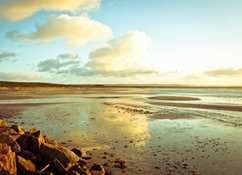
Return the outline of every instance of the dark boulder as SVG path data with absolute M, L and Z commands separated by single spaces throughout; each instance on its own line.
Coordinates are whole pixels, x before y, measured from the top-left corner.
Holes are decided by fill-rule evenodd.
M 105 171 L 102 165 L 98 165 L 94 164 L 91 168 L 91 170 L 90 170 L 92 175 L 105 175 Z
M 73 152 L 66 148 L 58 145 L 52 145 L 50 144 L 42 143 L 39 151 L 41 155 L 45 160 L 49 162 L 54 160 L 57 159 L 61 162 L 66 169 L 68 169 L 75 165 L 79 160 L 79 157 L 74 154 Z
M 79 149 L 75 148 L 74 147 L 71 151 L 75 153 L 77 156 L 82 157 L 83 155 L 82 151 Z
M 24 128 L 19 125 L 13 125 L 10 127 L 16 131 L 16 132 L 20 134 L 24 134 L 26 131 Z
M 20 145 L 21 149 L 29 151 L 35 154 L 37 154 L 39 150 L 41 143 L 40 139 L 37 138 L 32 135 L 28 134 L 24 134 L 22 135 L 16 140 L 19 145 Z

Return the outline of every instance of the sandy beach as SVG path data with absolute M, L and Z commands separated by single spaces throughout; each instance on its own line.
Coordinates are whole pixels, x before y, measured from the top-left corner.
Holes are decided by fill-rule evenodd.
M 28 129 L 37 128 L 47 135 L 51 138 L 57 140 L 60 144 L 69 148 L 80 148 L 85 152 L 86 156 L 92 158 L 87 162 L 102 164 L 110 172 L 115 175 L 122 174 L 214 174 L 238 175 L 241 174 L 242 170 L 240 163 L 242 160 L 241 146 L 242 122 L 241 116 L 242 102 L 236 97 L 230 100 L 226 99 L 226 93 L 240 94 L 241 89 L 224 89 L 225 97 L 215 97 L 217 92 L 216 89 L 207 89 L 207 93 L 200 93 L 200 89 L 173 89 L 111 88 L 104 89 L 100 88 L 87 88 L 80 90 L 73 89 L 71 90 L 42 90 L 0 91 L 0 117 L 12 124 L 17 123 Z M 124 161 L 127 167 L 123 169 L 114 165 L 118 161 Z

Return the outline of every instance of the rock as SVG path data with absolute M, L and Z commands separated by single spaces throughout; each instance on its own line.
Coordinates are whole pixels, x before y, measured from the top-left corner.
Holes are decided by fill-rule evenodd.
M 17 156 L 16 162 L 17 164 L 17 168 L 18 170 L 23 169 L 29 170 L 31 171 L 35 171 L 36 169 L 36 165 L 34 164 L 29 160 L 27 160 L 20 156 Z
M 20 134 L 16 133 L 18 134 L 11 135 L 11 137 L 13 137 L 15 141 L 22 135 Z
M 18 175 L 53 175 L 53 173 L 49 172 L 42 172 L 42 173 L 34 171 L 28 170 L 23 168 L 18 171 Z
M 91 171 L 90 169 L 92 175 L 105 175 L 105 171 L 102 165 L 95 165 L 95 164 L 91 167 Z
M 38 131 L 36 128 L 33 128 L 28 131 L 29 135 L 30 134 L 34 133 Z
M 17 173 L 16 160 L 16 155 L 7 144 L 4 144 L 0 143 L 0 172 L 4 172 L 5 174 L 7 173 L 16 175 L 15 174 Z
M 44 165 L 44 161 L 41 155 L 39 154 L 37 154 L 37 155 L 31 158 L 30 160 L 39 167 L 43 167 Z
M 103 164 L 103 166 L 108 167 L 110 166 L 108 162 L 107 162 Z
M 53 162 L 56 168 L 58 173 L 62 175 L 70 175 L 70 174 L 61 163 L 58 159 L 55 159 Z
M 53 175 L 53 173 L 51 172 L 43 172 L 39 174 L 43 175 Z
M 8 125 L 7 124 L 4 120 L 0 119 L 0 127 L 4 127 Z
M 19 153 L 17 154 L 25 159 L 29 160 L 33 159 L 34 155 L 33 153 L 25 150 L 23 150 Z
M 73 148 L 71 151 L 75 153 L 77 156 L 82 157 L 83 154 L 81 150 L 76 148 Z
M 78 165 L 77 165 L 73 167 L 68 171 L 75 172 L 70 174 L 75 174 L 73 173 L 78 174 L 76 173 L 83 175 L 91 175 L 90 171 L 88 170 L 86 166 L 82 167 Z
M 73 152 L 66 148 L 58 145 L 54 145 L 43 143 L 42 143 L 39 151 L 42 157 L 47 161 L 53 161 L 54 159 L 58 159 L 63 165 L 66 169 L 68 169 L 70 168 L 78 162 L 79 158 L 79 157 L 74 154 Z
M 53 173 L 51 172 L 44 172 L 40 173 L 40 175 L 53 175 Z M 36 173 L 36 175 L 37 175 L 37 174 Z
M 11 146 L 12 151 L 16 153 L 20 152 L 21 150 L 20 146 L 18 144 L 12 136 L 7 134 L 2 134 L 4 135 L 0 135 L 0 143 L 4 143 L 10 146 Z
M 4 143 L 8 145 L 9 145 L 15 141 L 13 137 L 10 137 L 12 136 L 7 134 L 3 134 L 1 135 L 0 136 L 0 143 Z
M 35 154 L 37 154 L 39 150 L 41 143 L 40 139 L 33 136 L 33 135 L 28 134 L 24 134 L 22 135 L 16 140 L 20 146 L 21 148 L 21 149 L 29 151 Z
M 14 129 L 17 133 L 21 134 L 21 135 L 25 133 L 26 131 L 24 128 L 19 125 L 12 125 L 11 128 Z
M 3 134 L 7 134 L 12 135 L 17 134 L 15 130 L 9 127 L 2 127 L 1 126 L 0 131 L 1 136 Z
M 125 161 L 123 161 L 118 158 L 119 159 L 113 160 L 115 161 L 113 162 L 118 164 L 113 166 L 117 168 L 123 169 L 127 168 Z
M 86 166 L 87 164 L 87 162 L 83 160 L 80 159 L 78 162 L 78 163 L 82 168 L 82 166 Z
M 10 171 L 0 171 L 0 175 L 12 175 L 8 172 Z M 1 164 L 1 161 L 0 163 Z M 0 165 L 0 166 L 1 166 L 2 165 Z
M 80 173 L 76 171 L 71 171 L 70 174 L 73 175 L 80 175 Z
M 89 156 L 84 156 L 86 157 L 82 157 L 82 159 L 87 160 L 89 160 L 93 158 Z
M 19 145 L 15 140 L 14 142 L 10 144 L 11 148 L 13 152 L 17 153 L 21 152 L 21 149 Z
M 28 134 L 24 134 L 22 135 L 16 140 L 19 145 L 20 145 L 21 149 L 28 150 L 29 150 L 29 148 L 32 143 L 31 143 L 33 138 L 35 137 L 33 136 Z
M 49 139 L 47 136 L 44 136 L 45 143 L 51 144 L 54 145 L 58 145 L 58 143 L 54 140 Z
M 41 132 L 39 131 L 32 133 L 33 136 L 39 139 L 41 143 L 45 143 L 45 140 Z

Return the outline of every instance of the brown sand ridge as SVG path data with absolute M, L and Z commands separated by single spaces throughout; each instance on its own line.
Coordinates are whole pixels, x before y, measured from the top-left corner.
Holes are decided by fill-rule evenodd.
M 201 99 L 194 97 L 177 96 L 156 96 L 154 97 L 149 97 L 149 99 L 160 100 L 168 100 L 183 101 L 198 100 L 199 100 Z
M 16 96 L 6 95 L 1 95 L 0 98 L 0 100 L 15 100 L 28 99 L 32 99 L 36 97 L 30 96 L 18 96 L 14 95 Z

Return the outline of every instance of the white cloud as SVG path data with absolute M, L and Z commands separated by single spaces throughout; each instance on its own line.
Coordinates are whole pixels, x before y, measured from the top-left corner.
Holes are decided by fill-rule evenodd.
M 151 40 L 144 32 L 136 31 L 130 31 L 124 35 L 114 39 L 93 50 L 89 55 L 89 60 L 85 66 L 81 67 L 77 65 L 74 66 L 69 69 L 69 73 L 78 76 L 102 76 L 125 77 L 131 77 L 140 75 L 144 76 L 154 74 L 159 74 L 160 72 L 154 69 L 148 68 L 142 65 L 142 59 L 147 53 L 148 47 L 151 41 Z
M 41 77 L 34 75 L 26 73 L 18 72 L 14 72 L 8 73 L 0 72 L 0 80 L 5 81 L 11 81 L 9 80 L 14 81 L 35 81 L 40 80 L 43 78 Z
M 80 16 L 70 16 L 66 15 L 54 16 L 50 16 L 46 19 L 46 23 L 42 25 L 37 25 L 36 31 L 28 34 L 22 34 L 17 30 L 9 31 L 6 35 L 6 37 L 15 40 L 20 40 L 35 41 L 35 40 L 43 42 L 50 42 L 54 39 L 62 38 L 66 38 L 69 45 L 74 47 L 86 45 L 90 41 L 101 40 L 111 36 L 113 31 L 108 27 L 101 23 L 97 21 L 90 19 L 90 17 L 84 14 Z
M 4 2 L 0 3 L 0 17 L 11 21 L 17 21 L 22 20 L 33 15 L 35 13 L 39 11 L 45 10 L 46 11 L 69 11 L 74 12 L 78 10 L 90 10 L 98 8 L 100 5 L 101 0 L 12 0 L 4 3 Z
M 112 40 L 106 43 L 102 46 L 93 50 L 90 54 L 89 57 L 89 61 L 86 66 L 96 70 L 107 72 L 143 72 L 145 69 L 147 72 L 147 68 L 143 67 L 142 64 L 142 58 L 146 55 L 148 47 L 151 41 L 151 40 L 144 32 L 136 31 L 129 31 L 128 33 L 122 36 Z

